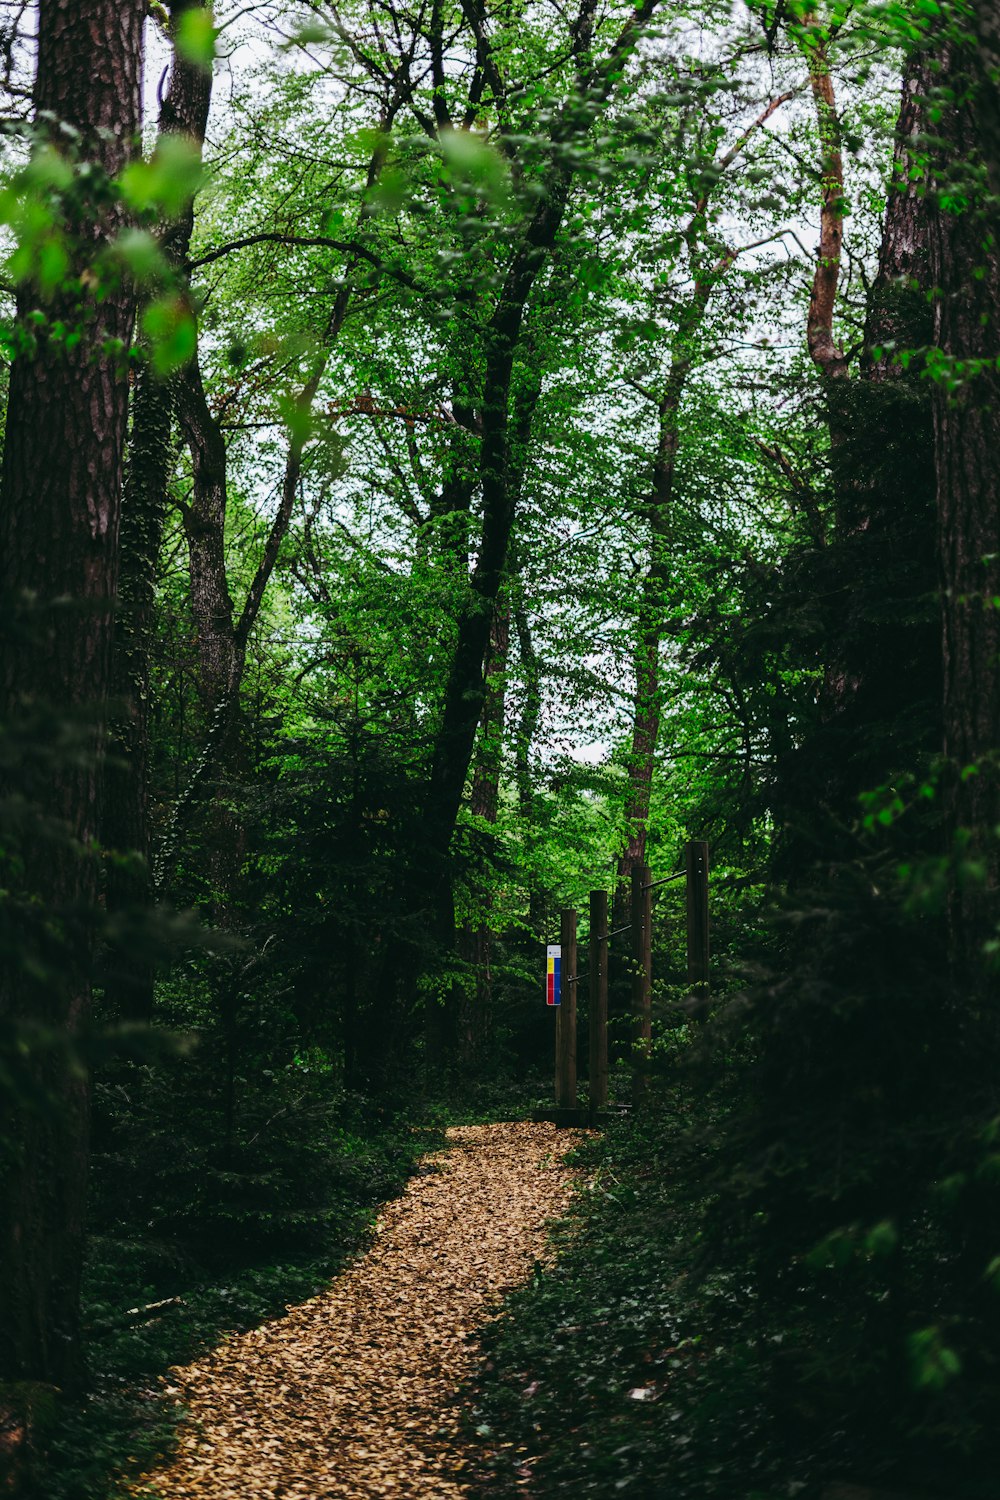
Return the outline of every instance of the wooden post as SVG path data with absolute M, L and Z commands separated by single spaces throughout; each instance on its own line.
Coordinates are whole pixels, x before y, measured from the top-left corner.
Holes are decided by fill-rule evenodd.
M 707 1001 L 709 990 L 709 915 L 708 892 L 709 850 L 707 842 L 690 840 L 685 847 L 687 882 L 687 951 L 688 979 L 693 996 Z
M 650 871 L 645 865 L 633 868 L 631 880 L 631 908 L 633 983 L 632 996 L 633 1002 L 634 1037 L 637 1045 L 633 1081 L 633 1098 L 637 1101 L 644 1096 L 648 1080 L 645 1065 L 650 1050 L 651 1030 L 651 1001 L 652 953 L 651 930 L 652 894 Z
M 589 989 L 589 1092 L 591 1115 L 606 1107 L 608 1096 L 608 1049 L 607 1028 L 608 1006 L 608 895 L 603 889 L 590 892 Z
M 557 1054 L 556 1107 L 573 1109 L 577 1107 L 576 1052 L 576 1021 L 577 915 L 574 910 L 568 909 L 561 912 L 561 973 L 560 1004 L 557 1019 Z

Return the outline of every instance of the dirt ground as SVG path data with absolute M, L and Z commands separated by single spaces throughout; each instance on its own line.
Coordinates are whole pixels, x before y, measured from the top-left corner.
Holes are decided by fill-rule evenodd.
M 475 1332 L 505 1292 L 530 1276 L 535 1261 L 546 1257 L 546 1222 L 566 1210 L 573 1177 L 561 1159 L 575 1138 L 551 1125 L 519 1122 L 451 1128 L 446 1150 L 428 1157 L 403 1196 L 383 1209 L 373 1247 L 325 1291 L 257 1330 L 232 1337 L 195 1364 L 173 1370 L 167 1388 L 191 1413 L 170 1466 L 145 1476 L 133 1494 L 177 1500 L 366 1500 L 379 1496 L 447 1500 L 470 1496 L 455 1392 L 476 1366 Z

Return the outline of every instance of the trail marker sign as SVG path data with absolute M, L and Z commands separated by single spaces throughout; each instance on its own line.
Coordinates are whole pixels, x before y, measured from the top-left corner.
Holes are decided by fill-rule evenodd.
M 546 949 L 546 1002 L 548 1006 L 560 1006 L 561 955 L 561 945 L 548 945 Z

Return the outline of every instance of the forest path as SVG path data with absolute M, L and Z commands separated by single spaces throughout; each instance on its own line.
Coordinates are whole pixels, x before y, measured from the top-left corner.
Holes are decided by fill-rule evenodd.
M 144 1477 L 132 1493 L 182 1500 L 363 1500 L 386 1495 L 398 1500 L 456 1500 L 471 1493 L 462 1476 L 469 1460 L 460 1434 L 456 1389 L 475 1367 L 477 1356 L 472 1337 L 503 1293 L 525 1280 L 546 1249 L 546 1221 L 566 1210 L 573 1177 L 561 1158 L 575 1138 L 549 1124 L 519 1122 L 451 1128 L 447 1150 L 428 1156 L 403 1195 L 381 1211 L 374 1246 L 320 1294 L 255 1330 L 233 1337 L 196 1363 L 172 1371 L 169 1393 L 181 1399 L 192 1417 L 182 1428 L 177 1452 L 165 1467 Z

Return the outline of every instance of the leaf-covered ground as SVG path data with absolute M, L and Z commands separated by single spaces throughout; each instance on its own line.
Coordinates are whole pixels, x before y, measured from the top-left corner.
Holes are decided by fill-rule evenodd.
M 364 1500 L 381 1495 L 439 1500 L 468 1494 L 469 1457 L 461 1432 L 458 1391 L 476 1364 L 475 1332 L 504 1294 L 528 1277 L 546 1251 L 546 1222 L 566 1210 L 573 1179 L 561 1157 L 573 1141 L 547 1124 L 503 1123 L 449 1129 L 449 1149 L 427 1159 L 403 1196 L 383 1210 L 374 1247 L 326 1290 L 277 1320 L 228 1340 L 204 1359 L 171 1373 L 169 1391 L 189 1412 L 170 1466 L 146 1476 L 133 1493 L 173 1500 L 326 1500 Z

